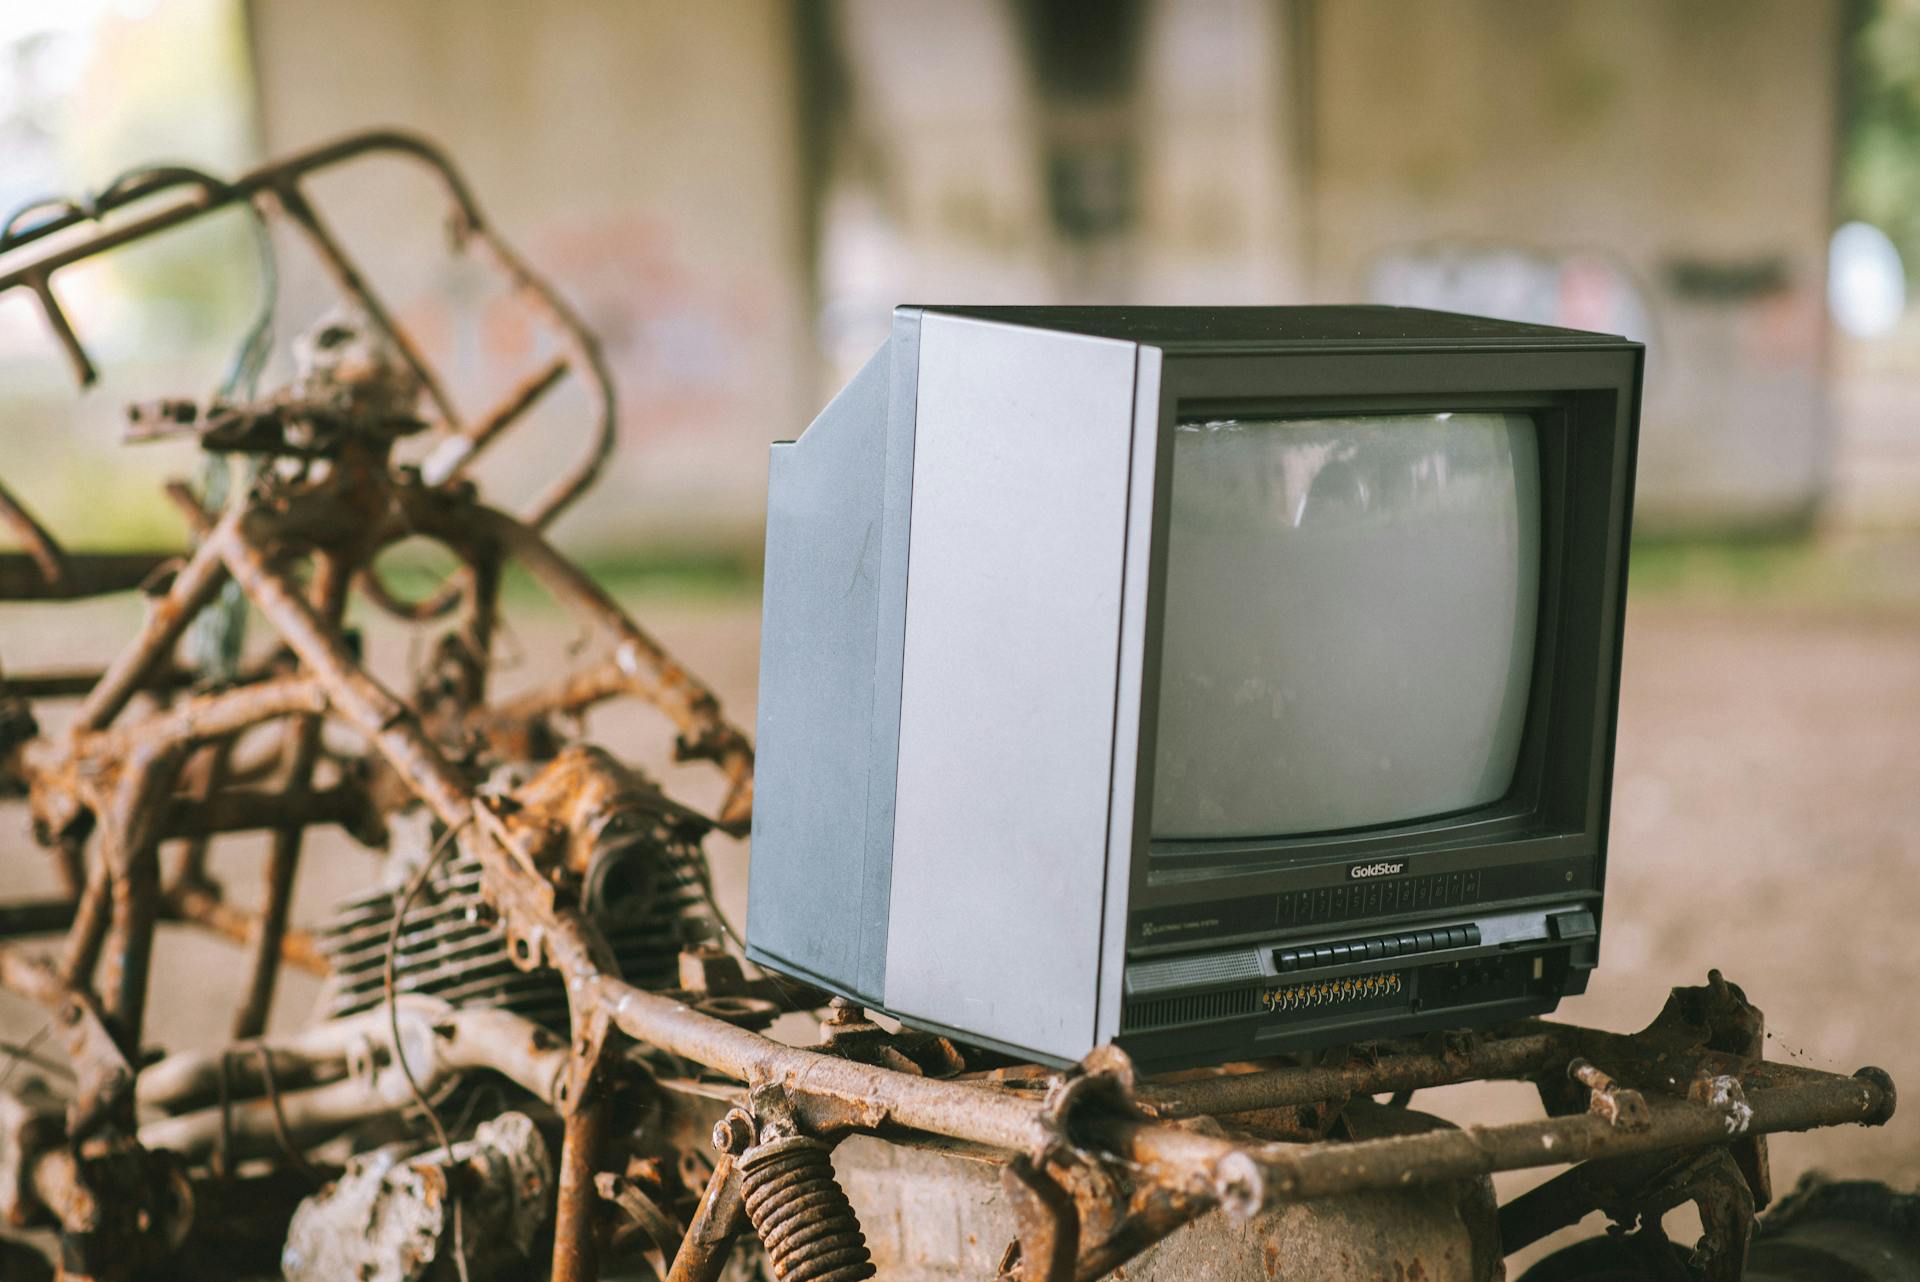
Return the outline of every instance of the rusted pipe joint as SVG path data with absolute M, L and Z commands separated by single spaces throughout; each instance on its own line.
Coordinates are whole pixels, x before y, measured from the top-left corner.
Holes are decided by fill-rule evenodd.
M 1877 1105 L 1871 1103 L 1861 1125 L 1880 1126 L 1889 1122 L 1895 1113 L 1897 1104 L 1897 1091 L 1893 1078 L 1884 1070 L 1874 1066 L 1865 1066 L 1856 1071 L 1851 1077 L 1871 1085 L 1879 1091 Z

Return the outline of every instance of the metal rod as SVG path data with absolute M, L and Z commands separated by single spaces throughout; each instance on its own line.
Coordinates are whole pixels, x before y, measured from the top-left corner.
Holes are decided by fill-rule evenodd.
M 53 934 L 67 931 L 75 918 L 77 904 L 71 899 L 44 899 L 8 902 L 0 905 L 0 937 L 40 934 Z
M 746 833 L 751 819 L 753 753 L 747 737 L 723 718 L 713 692 L 672 658 L 652 636 L 640 628 L 592 578 L 559 553 L 537 529 L 504 513 L 476 505 L 458 523 L 428 504 L 416 502 L 407 509 L 419 527 L 455 541 L 479 538 L 493 544 L 528 570 L 563 606 L 612 633 L 618 647 L 612 661 L 634 681 L 633 689 L 665 712 L 679 730 L 681 755 L 712 760 L 732 784 L 717 818 L 718 825 L 735 836 Z
M 111 876 L 104 853 L 97 853 L 88 874 L 88 879 L 73 914 L 61 965 L 61 975 L 67 985 L 73 987 L 90 986 L 107 930 L 111 908 Z
M 104 824 L 101 847 L 103 859 L 111 871 L 112 913 L 108 934 L 107 977 L 102 987 L 120 1050 L 130 1062 L 139 1062 L 159 892 L 158 840 L 154 822 L 159 800 L 171 789 L 179 759 L 177 751 L 163 749 L 139 752 L 127 764 Z
M 524 379 L 510 391 L 494 409 L 459 435 L 438 446 L 423 464 L 423 477 L 429 485 L 439 485 L 466 472 L 485 449 L 566 375 L 571 365 L 565 356 L 556 356 L 546 365 Z
M 266 899 L 255 944 L 251 982 L 232 1026 L 235 1041 L 256 1037 L 265 1029 L 277 982 L 293 889 L 306 829 L 296 812 L 312 795 L 312 777 L 320 743 L 322 720 L 316 713 L 293 716 L 284 731 L 286 774 L 282 792 L 291 822 L 283 822 L 273 834 L 266 879 Z M 315 613 L 326 627 L 337 631 L 345 608 L 352 571 L 343 555 L 325 549 L 316 554 L 310 591 Z
M 73 723 L 76 731 L 98 730 L 110 723 L 153 670 L 168 660 L 171 649 L 191 620 L 224 584 L 227 573 L 220 560 L 221 531 L 236 528 L 244 508 L 235 505 L 177 575 L 169 593 L 152 602 L 138 637 L 117 655 L 82 704 Z
M 407 705 L 364 672 L 335 630 L 328 628 L 293 584 L 274 567 L 265 552 L 236 524 L 226 525 L 210 540 L 245 591 L 324 688 L 332 708 L 368 736 L 444 823 L 464 827 L 473 812 L 468 783 L 419 729 L 414 713 Z
M 747 1222 L 743 1195 L 732 1154 L 721 1153 L 668 1271 L 666 1282 L 716 1282 L 725 1267 L 734 1243 Z
M 188 883 L 176 886 L 168 891 L 162 906 L 162 919 L 203 927 L 236 943 L 249 944 L 258 937 L 260 930 L 258 914 L 226 904 L 217 888 L 203 883 Z M 330 963 L 311 932 L 289 928 L 282 933 L 280 952 L 284 963 L 304 973 L 324 978 L 332 973 Z
M 599 1201 L 594 1181 L 595 1166 L 611 1117 L 611 1099 L 603 1093 L 582 1103 L 566 1120 L 560 1157 L 551 1282 L 595 1282 L 599 1274 L 598 1244 L 594 1220 Z
M 1558 1031 L 1541 1030 L 1483 1040 L 1466 1050 L 1445 1052 L 1387 1053 L 1377 1060 L 1363 1060 L 1336 1067 L 1303 1067 L 1218 1075 L 1141 1088 L 1138 1099 L 1154 1115 L 1167 1118 L 1219 1115 L 1324 1102 L 1354 1095 L 1369 1095 L 1423 1089 L 1468 1080 L 1530 1077 L 1570 1058 L 1566 1040 Z
M 4 484 L 0 482 L 0 523 L 7 525 L 26 546 L 28 554 L 49 586 L 57 590 L 64 576 L 65 553 L 58 542 L 35 516 Z
M 1344 1145 L 1248 1146 L 1170 1126 L 1113 1116 L 1089 1116 L 1086 1141 L 1127 1157 L 1178 1187 L 1210 1186 L 1225 1200 L 1255 1207 L 1369 1187 L 1390 1187 L 1408 1173 L 1421 1182 L 1526 1166 L 1560 1164 L 1598 1155 L 1728 1141 L 1727 1114 L 1692 1103 L 1661 1103 L 1647 1131 L 1625 1131 L 1584 1115 L 1504 1127 L 1442 1132 Z M 782 1081 L 809 1126 L 904 1127 L 1026 1153 L 1049 1142 L 1034 1100 L 964 1084 L 928 1080 L 777 1044 L 757 1034 L 713 1021 L 681 1004 L 600 975 L 596 996 L 623 1032 L 642 1042 L 710 1066 L 742 1081 Z M 1748 1096 L 1754 1110 L 1751 1134 L 1874 1120 L 1891 1100 L 1878 1080 L 1828 1076 Z
M 176 552 L 91 553 L 63 553 L 59 578 L 49 579 L 37 557 L 24 553 L 0 553 L 0 601 L 70 600 L 132 590 L 151 579 L 157 570 L 182 555 Z
M 401 356 L 448 428 L 458 432 L 462 423 L 456 407 L 408 333 L 393 320 L 390 310 L 375 292 L 316 209 L 307 200 L 291 178 L 271 184 L 271 192 L 288 216 L 302 227 L 319 252 L 322 262 L 343 292 L 352 297 L 374 325 Z
M 388 130 L 354 134 L 322 144 L 256 169 L 221 187 L 195 181 L 193 194 L 139 220 L 113 226 L 57 247 L 0 276 L 0 291 L 31 284 L 34 275 L 49 276 L 61 268 L 155 232 L 193 220 L 276 187 L 287 180 L 370 152 L 391 151 L 413 156 L 432 167 L 468 229 L 482 226 L 479 211 L 463 182 L 441 151 L 417 135 Z M 30 243 L 31 238 L 15 237 L 15 245 Z
M 192 821 L 177 812 L 181 805 L 204 810 L 225 790 L 235 741 L 233 736 L 212 741 L 194 753 L 183 769 L 181 795 L 169 807 L 169 812 L 163 824 L 164 834 L 170 837 L 184 832 L 187 838 L 174 880 L 175 884 L 201 884 L 208 880 L 206 866 L 214 830 L 210 824 L 183 828 L 181 820 Z
M 25 277 L 25 283 L 38 299 L 44 316 L 57 341 L 68 358 L 78 383 L 83 387 L 91 386 L 97 380 L 97 372 L 53 292 L 48 273 L 42 269 Z
M 296 800 L 270 791 L 234 788 L 204 801 L 177 797 L 167 804 L 161 830 L 165 838 L 189 837 L 198 840 L 225 833 L 279 829 L 294 823 L 304 827 L 336 825 L 353 828 L 371 815 L 371 804 L 359 784 L 344 784 L 311 792 Z M 184 875 L 178 880 L 188 884 L 205 878 Z
M 155 715 L 108 730 L 76 733 L 68 744 L 57 747 L 36 745 L 26 756 L 30 767 L 43 774 L 78 762 L 100 763 L 120 760 L 143 747 L 161 744 L 186 747 L 231 736 L 256 724 L 290 714 L 324 712 L 328 706 L 325 688 L 310 676 L 293 676 L 274 678 L 182 701 Z

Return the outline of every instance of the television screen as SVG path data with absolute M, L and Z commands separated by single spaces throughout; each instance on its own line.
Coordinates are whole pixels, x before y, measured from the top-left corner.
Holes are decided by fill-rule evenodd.
M 1536 632 L 1541 534 L 1540 462 L 1534 419 L 1528 414 L 1437 412 L 1308 418 L 1243 418 L 1182 421 L 1175 428 L 1151 828 L 1156 840 L 1280 837 L 1403 823 L 1497 803 L 1512 785 L 1527 713 Z

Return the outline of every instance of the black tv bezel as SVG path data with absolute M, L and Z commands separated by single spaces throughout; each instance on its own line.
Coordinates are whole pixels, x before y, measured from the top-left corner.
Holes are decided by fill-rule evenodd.
M 1582 858 L 1588 871 L 1567 889 L 1596 892 L 1602 886 L 1622 637 L 1633 458 L 1637 432 L 1640 348 L 1624 341 L 1575 349 L 1551 344 L 1425 348 L 1413 345 L 1253 354 L 1167 355 L 1161 381 L 1134 802 L 1129 917 L 1184 905 L 1250 897 L 1338 880 L 1350 864 L 1382 857 L 1409 859 L 1412 870 Z M 1540 613 L 1527 718 L 1514 784 L 1500 801 L 1470 810 L 1359 829 L 1271 838 L 1152 839 L 1153 746 L 1157 719 L 1174 425 L 1199 418 L 1339 416 L 1442 411 L 1532 412 L 1541 448 L 1542 543 Z M 1272 931 L 1224 927 L 1149 946 L 1138 937 L 1129 920 L 1129 953 L 1210 945 Z

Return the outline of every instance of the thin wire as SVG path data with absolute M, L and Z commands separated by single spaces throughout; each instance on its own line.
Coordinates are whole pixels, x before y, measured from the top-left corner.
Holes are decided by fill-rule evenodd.
M 269 1104 L 275 1136 L 285 1155 L 300 1173 L 317 1187 L 324 1182 L 318 1173 L 293 1142 L 281 1102 L 281 1094 L 272 1060 L 272 1052 L 264 1042 L 256 1040 L 252 1046 L 259 1060 L 265 1094 Z
M 71 1070 L 36 1056 L 34 1052 L 38 1046 L 52 1032 L 52 1023 L 45 1024 L 23 1044 L 0 1043 L 0 1048 L 8 1054 L 8 1062 L 5 1071 L 0 1074 L 0 1086 L 4 1086 L 21 1062 L 30 1062 L 42 1068 L 73 1080 L 74 1076 Z
M 407 1060 L 400 1036 L 397 1000 L 396 973 L 398 943 L 407 913 L 456 838 L 472 821 L 470 817 L 446 831 L 410 882 L 394 915 L 388 934 L 383 970 L 383 982 L 393 1054 L 417 1104 L 424 1112 L 447 1159 L 452 1157 L 450 1139 L 434 1108 L 417 1081 Z M 455 1262 L 461 1282 L 470 1282 L 464 1246 L 462 1200 L 452 1198 Z
M 497 1107 L 504 1107 L 507 1102 L 504 1093 L 490 1081 L 480 1085 L 470 1092 L 467 1100 L 454 1124 L 450 1129 L 450 1134 L 461 1135 L 465 1133 L 469 1124 L 478 1112 L 480 1104 L 483 1100 Z

